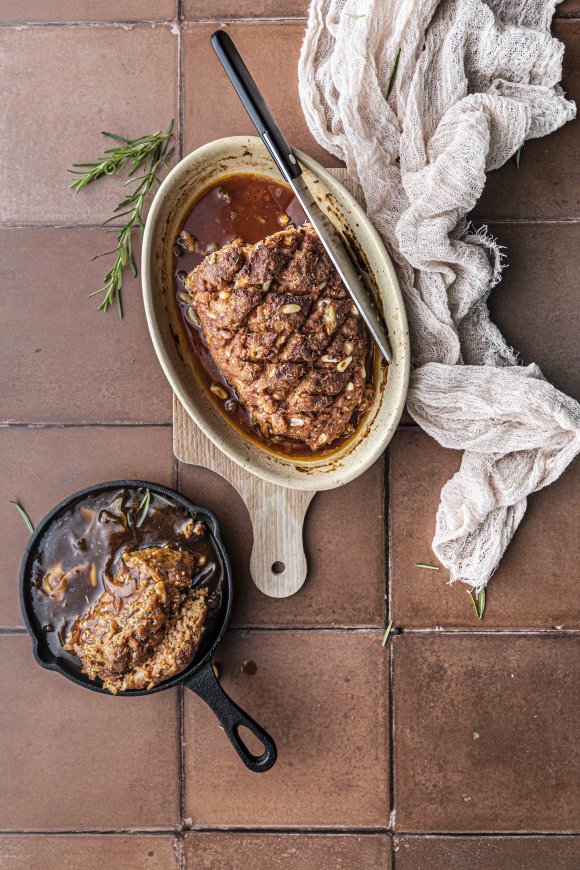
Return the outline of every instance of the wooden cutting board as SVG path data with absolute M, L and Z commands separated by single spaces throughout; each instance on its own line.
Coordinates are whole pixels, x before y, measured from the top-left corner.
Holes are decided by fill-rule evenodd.
M 205 467 L 219 474 L 233 485 L 245 502 L 253 525 L 254 543 L 250 564 L 251 575 L 258 588 L 270 597 L 283 598 L 296 593 L 307 579 L 307 563 L 303 545 L 303 528 L 305 515 L 315 493 L 288 489 L 270 483 L 255 476 L 231 460 L 216 447 L 195 424 L 174 395 L 173 408 L 173 448 L 176 458 L 181 462 Z M 349 180 L 344 169 L 332 169 L 332 173 L 360 202 L 361 192 L 358 186 Z

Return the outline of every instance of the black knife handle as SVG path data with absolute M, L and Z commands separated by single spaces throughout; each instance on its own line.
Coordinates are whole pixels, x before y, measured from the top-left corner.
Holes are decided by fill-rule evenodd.
M 271 114 L 255 82 L 244 63 L 231 37 L 223 30 L 217 30 L 211 37 L 211 43 L 230 80 L 269 152 L 287 181 L 297 178 L 301 173 L 301 169 L 290 147 Z

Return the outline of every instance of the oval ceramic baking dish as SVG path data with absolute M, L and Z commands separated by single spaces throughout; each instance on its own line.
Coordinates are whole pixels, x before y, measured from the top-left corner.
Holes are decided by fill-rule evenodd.
M 392 365 L 376 363 L 374 400 L 357 432 L 340 450 L 322 458 L 288 459 L 269 451 L 243 435 L 223 417 L 208 396 L 196 373 L 184 326 L 174 297 L 173 246 L 185 218 L 193 204 L 206 189 L 220 179 L 233 174 L 246 173 L 265 175 L 280 183 L 280 176 L 261 140 L 256 137 L 231 137 L 209 143 L 186 157 L 170 172 L 157 193 L 148 216 L 144 237 L 142 259 L 142 276 L 145 311 L 154 346 L 163 369 L 177 397 L 193 420 L 212 441 L 233 460 L 249 471 L 272 483 L 296 489 L 323 490 L 343 485 L 365 471 L 382 453 L 393 435 L 403 410 L 409 380 L 410 352 L 406 316 L 401 293 L 391 261 L 376 231 L 362 209 L 348 191 L 326 170 L 305 154 L 295 151 L 303 167 L 306 182 L 323 209 L 362 259 L 375 291 L 379 308 L 386 323 L 393 354 Z

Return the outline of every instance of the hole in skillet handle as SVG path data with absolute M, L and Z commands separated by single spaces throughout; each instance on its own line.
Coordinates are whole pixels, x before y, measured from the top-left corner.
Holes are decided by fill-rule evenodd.
M 277 751 L 275 743 L 269 735 L 227 695 L 216 678 L 210 662 L 206 664 L 190 677 L 184 681 L 185 685 L 206 702 L 218 719 L 223 728 L 225 733 L 243 762 L 251 771 L 260 773 L 265 772 L 273 766 L 277 757 Z M 261 743 L 264 749 L 262 755 L 253 755 L 241 738 L 240 732 L 241 728 L 247 728 Z

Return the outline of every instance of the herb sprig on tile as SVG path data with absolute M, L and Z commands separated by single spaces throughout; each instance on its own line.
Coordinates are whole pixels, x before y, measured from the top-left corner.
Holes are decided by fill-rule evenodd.
M 104 294 L 99 309 L 105 311 L 113 304 L 117 305 L 119 316 L 123 316 L 121 292 L 124 272 L 127 267 L 136 278 L 137 270 L 132 249 L 132 232 L 137 228 L 142 231 L 144 227 L 143 213 L 148 195 L 156 190 L 161 182 L 158 173 L 163 169 L 170 169 L 167 162 L 170 152 L 170 142 L 173 132 L 173 118 L 164 133 L 158 132 L 131 140 L 111 132 L 103 132 L 104 136 L 117 143 L 95 161 L 86 163 L 75 163 L 69 171 L 79 176 L 70 186 L 78 193 L 87 185 L 104 176 L 118 174 L 128 168 L 128 178 L 124 183 L 123 188 L 136 184 L 116 207 L 113 214 L 103 225 L 110 231 L 117 232 L 117 243 L 114 249 L 98 256 L 116 253 L 115 263 L 105 276 L 104 285 L 89 296 Z M 117 222 L 122 222 L 121 228 L 109 225 Z M 136 174 L 140 169 L 142 174 Z

